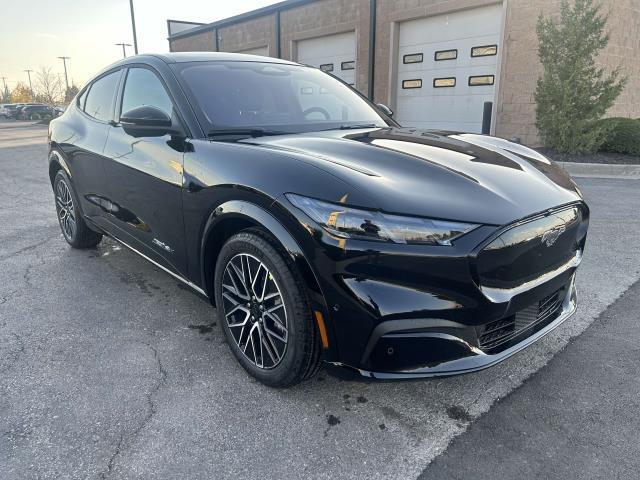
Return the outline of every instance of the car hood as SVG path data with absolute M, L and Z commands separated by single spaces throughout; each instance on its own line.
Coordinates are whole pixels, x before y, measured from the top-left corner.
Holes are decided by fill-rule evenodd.
M 432 217 L 486 224 L 501 225 L 564 204 L 582 199 L 577 187 L 561 168 L 534 150 L 499 138 L 481 135 L 438 131 L 425 131 L 403 128 L 339 130 L 279 136 L 253 138 L 244 142 L 293 156 L 302 161 L 309 162 L 343 180 L 358 191 L 358 197 L 371 199 L 371 206 L 391 213 Z

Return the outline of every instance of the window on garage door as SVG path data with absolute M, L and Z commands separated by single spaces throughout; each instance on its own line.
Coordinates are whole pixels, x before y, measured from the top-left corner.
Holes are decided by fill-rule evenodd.
M 307 112 L 304 117 L 309 120 L 330 121 L 346 121 L 355 120 L 353 108 L 340 97 L 340 95 L 336 95 L 336 89 L 332 87 L 333 82 L 327 82 L 317 83 L 305 78 L 293 79 L 294 89 L 297 95 L 299 103 L 303 112 Z M 339 91 L 344 92 L 343 87 Z

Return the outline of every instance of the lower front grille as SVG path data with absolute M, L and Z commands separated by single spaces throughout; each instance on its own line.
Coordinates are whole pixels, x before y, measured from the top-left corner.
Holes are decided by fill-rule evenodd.
M 491 350 L 509 341 L 535 326 L 547 320 L 557 317 L 562 307 L 562 303 L 564 296 L 564 288 L 563 288 L 511 316 L 488 323 L 483 328 L 479 336 L 479 347 L 484 350 Z

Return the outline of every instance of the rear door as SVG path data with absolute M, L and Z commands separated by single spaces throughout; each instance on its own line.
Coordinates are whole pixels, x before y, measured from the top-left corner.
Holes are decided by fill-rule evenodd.
M 111 195 L 112 206 L 110 219 L 118 231 L 116 235 L 128 244 L 154 261 L 180 275 L 185 276 L 186 268 L 182 206 L 183 156 L 186 143 L 184 138 L 176 138 L 169 134 L 158 136 L 131 136 L 116 120 L 109 134 L 105 150 L 107 178 Z M 173 100 L 160 77 L 153 69 L 135 66 L 128 69 L 121 92 L 116 118 L 122 113 L 144 105 L 154 106 L 172 117 L 174 125 L 181 125 Z
M 78 118 L 73 120 L 75 137 L 69 141 L 71 146 L 66 153 L 66 159 L 69 164 L 72 175 L 72 182 L 79 197 L 83 214 L 104 227 L 104 215 L 106 211 L 104 205 L 104 200 L 109 194 L 105 180 L 105 173 L 103 152 L 109 131 L 111 127 L 109 123 L 113 117 L 113 111 L 116 93 L 122 72 L 118 69 L 102 76 L 91 83 L 79 97 L 76 107 Z

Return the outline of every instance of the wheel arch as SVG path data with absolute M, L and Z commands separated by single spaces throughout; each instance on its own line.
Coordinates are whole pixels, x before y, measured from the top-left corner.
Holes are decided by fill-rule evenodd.
M 213 286 L 215 263 L 222 246 L 232 236 L 240 231 L 252 228 L 260 229 L 272 238 L 289 257 L 296 266 L 302 277 L 304 283 L 314 302 L 322 301 L 323 310 L 326 306 L 318 280 L 300 245 L 279 219 L 264 208 L 256 204 L 242 200 L 231 200 L 217 207 L 210 215 L 205 226 L 200 248 L 200 257 L 201 283 L 211 302 L 215 302 Z
M 55 142 L 52 141 L 49 154 L 49 176 L 52 187 L 55 177 L 59 170 L 64 170 L 71 179 L 71 173 L 68 165 L 64 157 Z

